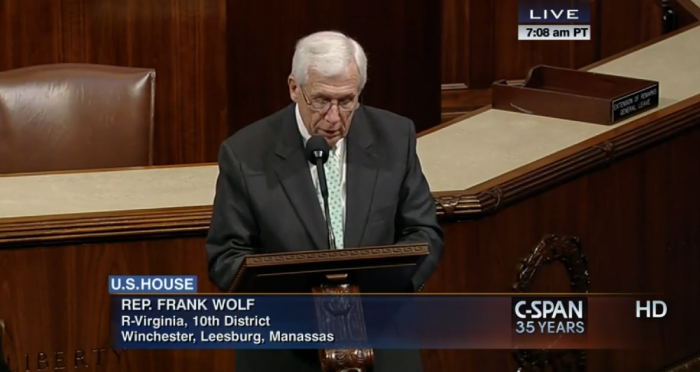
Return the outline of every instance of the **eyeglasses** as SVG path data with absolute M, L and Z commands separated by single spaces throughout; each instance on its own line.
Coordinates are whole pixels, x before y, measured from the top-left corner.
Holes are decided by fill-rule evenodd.
M 322 114 L 329 111 L 333 104 L 336 104 L 340 111 L 347 112 L 355 110 L 358 106 L 358 97 L 356 96 L 351 99 L 336 100 L 318 99 L 310 100 L 306 92 L 303 87 L 300 87 L 302 94 L 307 105 L 314 111 L 318 112 Z

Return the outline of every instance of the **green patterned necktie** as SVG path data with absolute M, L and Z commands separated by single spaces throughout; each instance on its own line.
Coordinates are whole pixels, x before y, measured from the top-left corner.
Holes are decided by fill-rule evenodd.
M 341 187 L 341 169 L 338 155 L 333 147 L 330 152 L 328 160 L 324 166 L 325 174 L 327 179 L 328 195 L 328 204 L 332 227 L 335 239 L 336 248 L 342 249 L 344 244 L 344 212 L 342 204 Z M 319 196 L 322 207 L 323 205 L 323 200 L 321 196 L 319 187 Z

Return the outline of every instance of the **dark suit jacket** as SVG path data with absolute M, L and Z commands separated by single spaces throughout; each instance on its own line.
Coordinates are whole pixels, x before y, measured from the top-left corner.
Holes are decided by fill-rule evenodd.
M 222 144 L 219 156 L 220 173 L 217 183 L 211 226 L 206 242 L 211 280 L 222 290 L 227 291 L 244 257 L 251 254 L 328 248 L 325 220 L 304 154 L 304 144 L 296 122 L 294 104 L 290 106 L 239 131 Z M 343 246 L 347 248 L 408 243 L 428 243 L 431 253 L 407 287 L 419 291 L 436 267 L 443 250 L 443 233 L 437 222 L 435 204 L 416 154 L 416 133 L 411 120 L 383 110 L 362 106 L 355 112 L 347 138 L 347 172 L 346 223 Z M 297 371 L 320 372 L 318 354 L 313 351 L 240 351 L 236 355 L 236 372 Z M 415 351 L 397 351 L 375 350 L 375 372 L 422 371 L 419 352 Z

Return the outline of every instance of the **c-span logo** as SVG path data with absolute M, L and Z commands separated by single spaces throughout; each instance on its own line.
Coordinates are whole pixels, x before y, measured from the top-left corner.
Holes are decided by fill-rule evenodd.
M 535 297 L 513 297 L 512 302 L 512 327 L 514 335 L 582 335 L 586 334 L 588 309 L 586 297 L 549 297 L 545 298 Z

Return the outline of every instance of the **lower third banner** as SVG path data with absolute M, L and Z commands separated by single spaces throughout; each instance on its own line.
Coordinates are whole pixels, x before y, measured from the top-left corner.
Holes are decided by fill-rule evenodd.
M 575 297 L 406 295 L 381 296 L 371 295 L 286 295 L 282 296 L 192 295 L 116 295 L 111 297 L 112 347 L 126 349 L 331 349 L 344 348 L 403 349 L 622 349 L 653 347 L 643 341 L 657 339 L 645 332 L 657 329 L 664 316 L 640 315 L 640 299 L 625 297 Z

